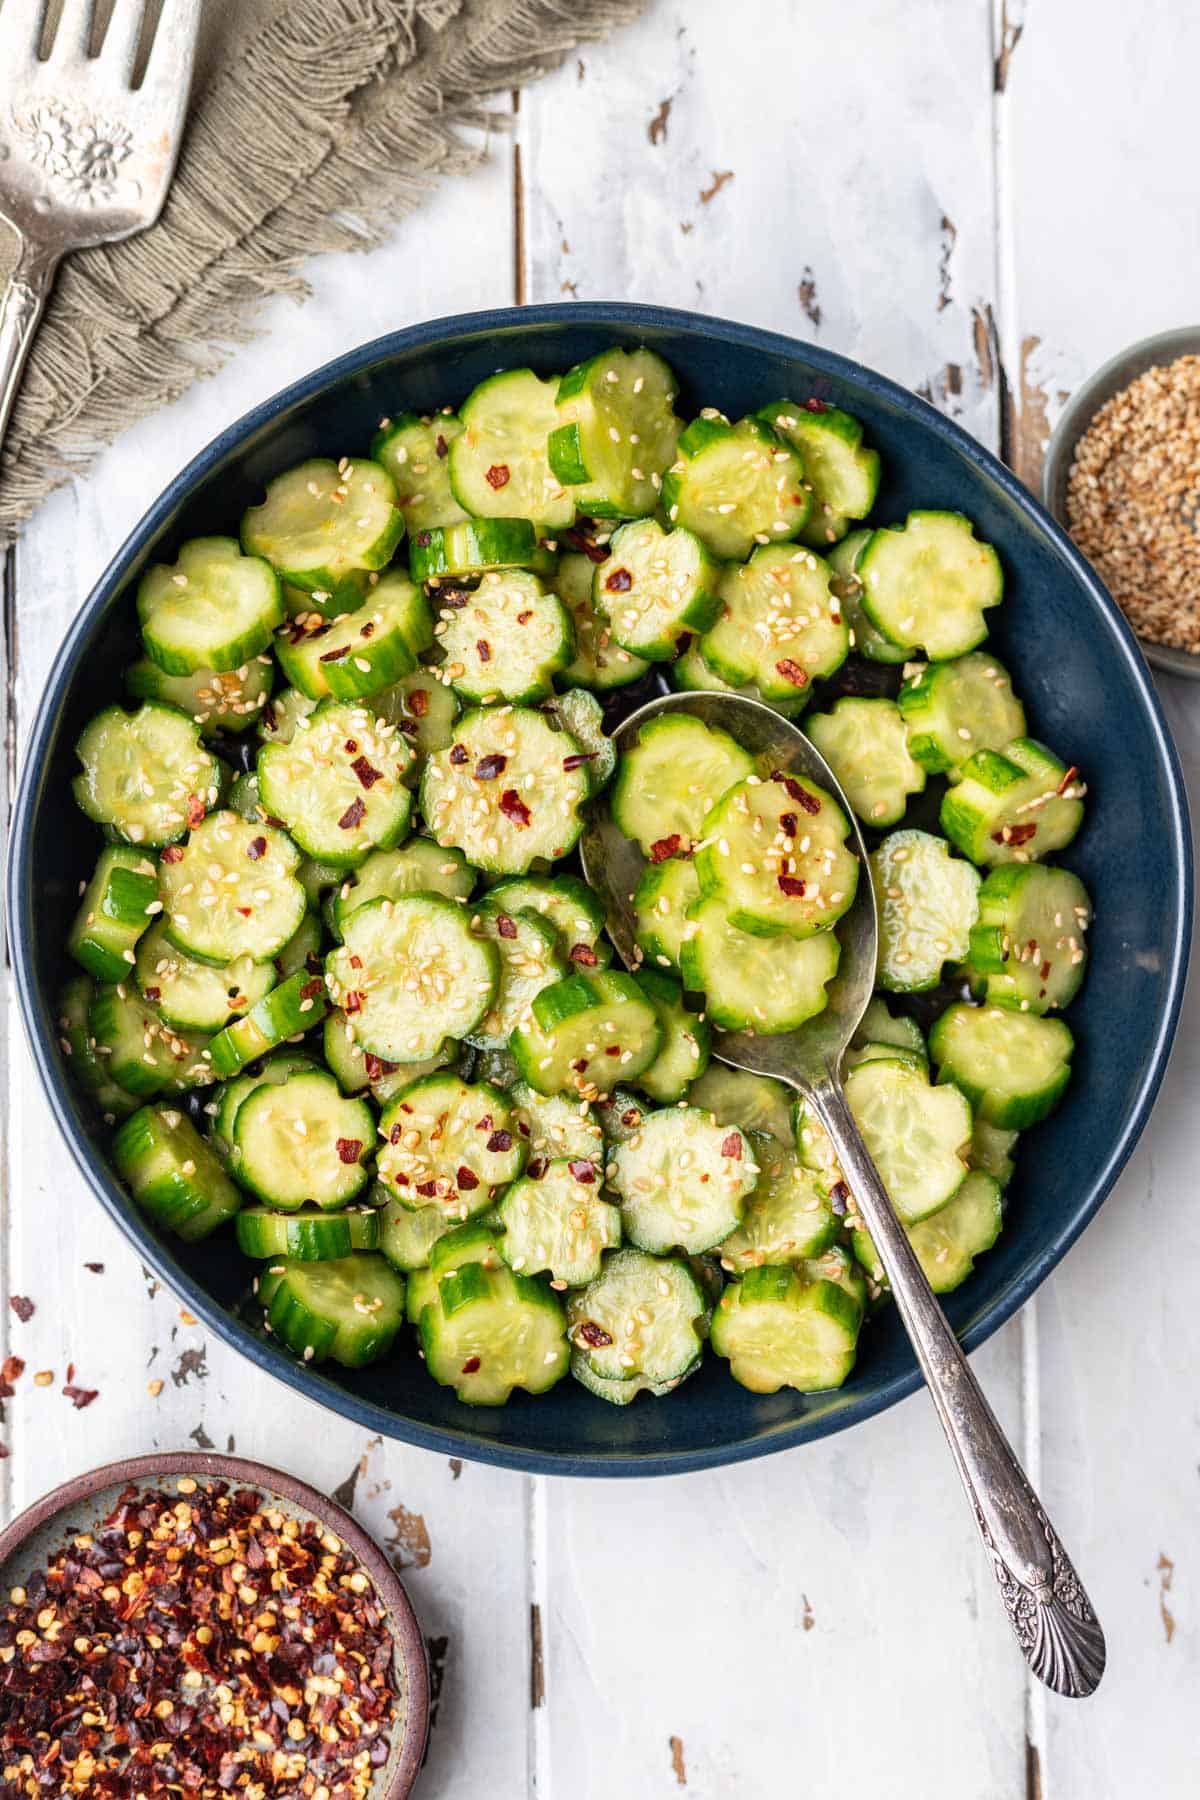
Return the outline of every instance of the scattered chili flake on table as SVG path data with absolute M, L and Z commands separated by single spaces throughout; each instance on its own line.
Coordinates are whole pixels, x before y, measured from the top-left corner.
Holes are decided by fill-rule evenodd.
M 174 1494 L 128 1488 L 98 1530 L 73 1536 L 24 1586 L 11 1589 L 0 1617 L 0 1795 L 87 1795 L 95 1800 L 174 1795 L 196 1800 L 277 1795 L 363 1800 L 388 1755 L 396 1702 L 393 1643 L 373 1586 L 339 1538 L 315 1522 L 289 1518 L 253 1490 L 183 1477 Z
M 11 1295 L 9 1301 L 10 1308 L 22 1322 L 28 1322 L 36 1310 L 34 1302 L 26 1296 L 18 1295 Z

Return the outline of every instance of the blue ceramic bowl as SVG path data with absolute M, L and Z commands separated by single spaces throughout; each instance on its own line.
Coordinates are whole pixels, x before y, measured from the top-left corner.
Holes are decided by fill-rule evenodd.
M 11 945 L 23 1020 L 49 1101 L 82 1174 L 145 1261 L 218 1334 L 266 1371 L 363 1426 L 431 1449 L 534 1471 L 603 1475 L 664 1474 L 754 1457 L 842 1429 L 896 1402 L 917 1386 L 918 1369 L 893 1311 L 864 1330 L 858 1367 L 840 1392 L 756 1397 L 738 1387 L 715 1356 L 671 1401 L 614 1409 L 567 1381 L 537 1401 L 521 1395 L 501 1411 L 468 1410 L 431 1382 L 410 1350 L 358 1373 L 300 1366 L 237 1319 L 234 1309 L 248 1269 L 226 1236 L 190 1248 L 155 1235 L 123 1192 L 59 1052 L 52 1013 L 78 881 L 96 846 L 70 795 L 74 739 L 89 715 L 121 694 L 121 671 L 136 652 L 133 584 L 142 568 L 196 533 L 226 530 L 272 475 L 307 455 L 342 453 L 368 442 L 380 416 L 456 402 L 486 375 L 508 365 L 558 371 L 614 342 L 650 345 L 678 371 L 685 410 L 712 403 L 736 417 L 782 394 L 825 397 L 861 416 L 886 470 L 876 517 L 898 520 L 910 506 L 961 508 L 1000 551 L 1008 585 L 994 640 L 1026 703 L 1034 731 L 1082 768 L 1092 792 L 1088 822 L 1067 857 L 1097 900 L 1090 977 L 1070 1017 L 1079 1045 L 1074 1081 L 1060 1112 L 1028 1138 L 1013 1185 L 1006 1232 L 946 1309 L 968 1346 L 979 1344 L 1030 1296 L 1096 1211 L 1132 1150 L 1154 1101 L 1177 1020 L 1190 938 L 1192 871 L 1185 796 L 1176 754 L 1134 637 L 1092 571 L 1023 486 L 964 432 L 892 382 L 825 351 L 759 330 L 691 314 L 620 304 L 572 304 L 471 315 L 417 326 L 358 349 L 262 405 L 216 439 L 155 502 L 87 599 L 56 660 L 36 721 L 16 805 L 8 884 Z

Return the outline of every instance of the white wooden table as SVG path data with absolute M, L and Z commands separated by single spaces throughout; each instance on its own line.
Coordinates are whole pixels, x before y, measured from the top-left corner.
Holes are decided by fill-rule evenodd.
M 1196 1401 L 1200 1216 L 1194 1201 L 1200 1014 L 1193 1003 L 1143 1146 L 1100 1217 L 1037 1298 L 976 1357 L 977 1367 L 1085 1575 L 1110 1638 L 1110 1672 L 1096 1700 L 1074 1705 L 1028 1689 L 928 1406 L 920 1396 L 849 1434 L 748 1466 L 657 1483 L 553 1482 L 488 1470 L 377 1440 L 314 1408 L 210 1339 L 144 1271 L 75 1175 L 44 1106 L 11 1007 L 7 1020 L 5 1292 L 36 1300 L 27 1324 L 2 1307 L 0 1334 L 28 1363 L 2 1429 L 7 1505 L 16 1509 L 74 1471 L 120 1454 L 194 1444 L 255 1454 L 352 1499 L 361 1520 L 396 1550 L 431 1642 L 440 1698 L 423 1793 L 446 1800 L 613 1800 L 881 1794 L 891 1800 L 1075 1800 L 1198 1792 L 1193 1723 L 1200 1665 L 1200 1409 Z M 312 269 L 313 299 L 271 308 L 265 334 L 179 404 L 129 432 L 85 482 L 52 498 L 26 532 L 7 573 L 10 760 L 19 755 L 53 650 L 99 570 L 167 477 L 232 417 L 346 346 L 422 318 L 517 300 L 626 297 L 694 307 L 771 326 L 849 353 L 925 393 L 1034 480 L 1048 422 L 1087 371 L 1134 336 L 1188 320 L 1200 291 L 1194 123 L 1200 13 L 1178 5 L 1058 0 L 989 9 L 988 0 L 658 1 L 640 25 L 520 96 L 514 131 L 477 176 L 444 188 L 371 259 L 330 258 Z M 1200 691 L 1161 682 L 1188 773 L 1200 792 Z M 100 1398 L 77 1413 L 60 1394 L 68 1361 Z

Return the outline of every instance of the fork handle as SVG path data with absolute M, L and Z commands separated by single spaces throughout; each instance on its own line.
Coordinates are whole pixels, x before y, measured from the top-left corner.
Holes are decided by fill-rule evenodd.
M 844 1176 L 873 1241 L 918 1360 L 990 1560 L 1009 1620 L 1030 1669 L 1048 1686 L 1067 1697 L 1083 1697 L 1096 1689 L 1105 1666 L 1105 1640 L 1088 1598 L 1040 1502 L 1005 1437 L 920 1266 L 851 1113 L 839 1081 L 832 1077 L 805 1090 L 831 1140 Z
M 36 249 L 22 237 L 15 267 L 0 297 L 0 449 L 3 443 L 25 363 L 53 282 L 57 260 Z

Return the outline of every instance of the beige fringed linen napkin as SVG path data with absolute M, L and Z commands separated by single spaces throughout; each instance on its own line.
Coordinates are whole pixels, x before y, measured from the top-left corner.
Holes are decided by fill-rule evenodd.
M 598 39 L 637 16 L 646 0 L 207 0 L 189 125 L 171 192 L 158 224 L 134 239 L 67 258 L 34 346 L 0 463 L 0 548 L 52 488 L 81 473 L 99 450 L 130 422 L 173 400 L 255 332 L 255 308 L 276 292 L 304 295 L 303 261 L 316 252 L 369 248 L 421 200 L 437 177 L 464 171 L 486 153 L 459 133 L 496 122 L 485 102 L 546 72 L 579 42 Z M 9 250 L 0 230 L 0 272 Z

